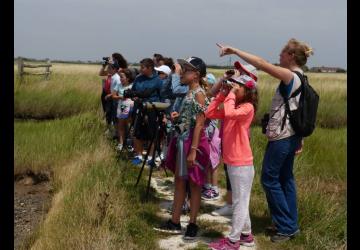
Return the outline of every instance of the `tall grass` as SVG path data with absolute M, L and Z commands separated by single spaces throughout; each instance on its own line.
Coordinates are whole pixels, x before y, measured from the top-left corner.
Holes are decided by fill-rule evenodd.
M 26 76 L 21 84 L 15 68 L 14 72 L 15 76 L 14 96 L 15 94 L 14 111 L 16 117 L 41 118 L 59 118 L 81 113 L 87 111 L 92 111 L 100 108 L 101 78 L 97 75 L 101 66 L 93 65 L 59 64 L 54 64 L 53 71 L 49 81 L 45 81 L 37 76 Z M 346 126 L 347 122 L 347 75 L 342 73 L 337 74 L 315 73 L 307 73 L 309 80 L 311 84 L 319 94 L 320 100 L 318 111 L 317 124 L 319 127 L 330 128 L 337 128 Z M 260 71 L 258 84 L 259 94 L 259 109 L 256 115 L 256 124 L 259 125 L 263 114 L 269 112 L 272 97 L 280 81 Z M 208 69 L 208 71 L 213 73 L 218 77 L 223 74 L 224 70 L 214 69 Z
M 347 75 L 342 73 L 306 73 L 306 74 L 311 85 L 318 93 L 320 97 L 317 119 L 317 125 L 326 128 L 337 128 L 346 126 L 347 122 Z M 256 124 L 259 125 L 263 114 L 269 112 L 272 98 L 279 83 L 278 80 L 263 72 L 259 72 L 258 88 L 259 94 L 259 107 L 256 116 Z M 213 72 L 218 78 L 225 72 L 222 70 L 209 69 L 209 72 Z
M 48 121 L 41 122 L 35 121 L 16 121 L 14 125 L 14 160 L 15 158 L 14 173 L 16 174 L 24 172 L 28 169 L 36 172 L 51 168 L 72 159 L 83 152 L 87 152 L 96 148 L 96 143 L 101 133 L 101 126 L 98 115 L 89 113 L 60 120 Z
M 15 71 L 14 96 L 14 116 L 20 118 L 46 119 L 57 118 L 61 118 L 89 111 L 95 111 L 100 108 L 101 78 L 95 74 L 83 73 L 79 73 L 75 75 L 60 73 L 53 73 L 49 81 L 45 81 L 37 76 L 28 76 L 24 78 L 22 83 Z
M 103 133 L 105 128 L 100 105 L 101 78 L 97 76 L 98 65 L 78 65 L 54 64 L 51 81 L 44 81 L 39 78 L 28 76 L 20 85 L 19 78 L 15 78 L 15 117 L 50 118 L 63 118 L 47 121 L 15 120 L 15 162 L 14 173 L 21 173 L 28 169 L 36 172 L 49 169 L 54 172 L 54 179 L 57 187 L 50 211 L 36 232 L 24 244 L 24 248 L 43 249 L 157 249 L 156 241 L 159 236 L 150 228 L 159 222 L 155 215 L 157 208 L 157 201 L 153 196 L 149 203 L 143 204 L 142 200 L 145 181 L 140 182 L 140 188 L 133 188 L 138 170 L 123 161 L 117 161 L 110 143 L 104 139 Z M 252 193 L 250 207 L 253 231 L 257 239 L 258 249 L 338 249 L 346 247 L 346 132 L 346 74 L 312 74 L 308 73 L 310 81 L 320 95 L 320 103 L 318 117 L 318 126 L 313 135 L 305 139 L 304 151 L 296 158 L 294 170 L 297 183 L 299 218 L 301 233 L 299 237 L 291 241 L 274 245 L 264 234 L 264 227 L 270 223 L 266 200 L 260 182 L 261 165 L 267 142 L 259 127 L 252 128 L 251 141 L 256 172 Z M 257 118 L 267 111 L 277 84 L 277 80 L 261 72 L 259 77 L 260 105 Z M 220 186 L 225 186 L 223 170 L 220 170 Z M 223 71 L 213 71 L 218 77 Z M 104 198 L 105 192 L 109 197 Z
M 154 220 L 158 205 L 153 197 L 148 204 L 142 204 L 145 183 L 144 179 L 136 189 L 134 185 L 139 169 L 124 162 L 119 163 L 116 159 L 115 153 L 108 141 L 103 137 L 104 124 L 97 114 L 87 113 L 59 120 L 37 122 L 33 121 L 15 121 L 15 173 L 20 173 L 28 169 L 37 172 L 51 169 L 54 177 L 53 181 L 56 191 L 50 211 L 35 233 L 28 238 L 23 244 L 23 249 L 86 249 L 157 249 L 156 241 L 157 236 L 151 227 L 155 222 Z M 105 194 L 109 195 L 105 198 Z

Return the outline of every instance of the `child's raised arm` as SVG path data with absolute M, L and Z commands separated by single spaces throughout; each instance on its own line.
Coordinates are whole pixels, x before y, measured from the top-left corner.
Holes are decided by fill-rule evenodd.
M 213 119 L 223 119 L 224 117 L 224 110 L 222 109 L 219 110 L 219 105 L 224 101 L 225 97 L 222 93 L 219 93 L 215 98 L 209 105 L 205 113 L 206 118 Z

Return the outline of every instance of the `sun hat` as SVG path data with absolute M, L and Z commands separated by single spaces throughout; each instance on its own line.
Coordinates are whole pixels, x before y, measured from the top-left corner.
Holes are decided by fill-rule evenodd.
M 251 89 L 256 89 L 257 85 L 256 81 L 251 77 L 247 75 L 241 75 L 239 76 L 235 76 L 231 77 L 228 81 L 237 83 L 243 85 L 248 88 Z
M 256 68 L 253 65 L 249 64 L 244 65 L 242 64 L 238 61 L 237 60 L 234 64 L 234 66 L 237 70 L 241 70 L 245 72 L 245 73 L 251 77 L 256 81 L 257 81 L 258 75 Z

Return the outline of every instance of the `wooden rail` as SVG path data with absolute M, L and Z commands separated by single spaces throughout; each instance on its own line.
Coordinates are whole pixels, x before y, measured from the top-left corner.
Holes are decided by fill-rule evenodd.
M 21 81 L 24 75 L 43 75 L 45 76 L 45 80 L 48 80 L 51 74 L 50 67 L 52 67 L 51 63 L 50 65 L 50 60 L 45 64 L 33 65 L 35 64 L 25 64 L 22 58 L 18 58 L 18 73 L 20 77 Z M 26 72 L 25 73 L 24 68 L 45 68 L 45 72 L 44 73 L 38 72 Z

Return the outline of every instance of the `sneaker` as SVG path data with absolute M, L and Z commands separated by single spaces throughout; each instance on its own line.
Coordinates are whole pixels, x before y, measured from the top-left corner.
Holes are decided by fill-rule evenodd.
M 138 156 L 135 156 L 131 162 L 132 164 L 137 165 L 141 164 L 143 160 L 142 161 L 142 157 Z
M 154 163 L 154 162 L 151 156 L 148 156 L 146 164 L 150 166 L 150 165 Z
M 206 184 L 202 186 L 202 191 L 201 189 L 202 194 L 207 192 L 207 191 L 211 189 L 211 186 L 208 186 L 208 184 Z
M 252 234 L 251 233 L 248 235 L 241 234 L 240 239 L 240 245 L 245 245 L 243 246 L 251 247 L 255 245 L 254 238 Z
M 167 221 L 159 227 L 153 229 L 157 231 L 162 232 L 173 234 L 181 234 L 181 225 L 180 223 L 176 224 L 171 221 L 171 219 L 170 219 Z
M 186 231 L 184 237 L 185 240 L 192 240 L 196 238 L 197 236 L 197 235 L 199 228 L 196 224 L 192 223 L 189 223 L 186 229 Z
M 230 238 L 223 238 L 215 242 L 213 242 L 208 245 L 210 249 L 215 250 L 236 250 L 240 249 L 240 241 L 233 243 L 228 239 Z
M 116 150 L 121 151 L 123 147 L 123 145 L 122 144 L 118 144 L 116 148 Z
M 156 164 L 157 163 L 160 163 L 162 161 L 161 157 L 157 156 L 155 159 Z
M 300 230 L 296 230 L 298 231 L 295 231 L 295 233 L 288 235 L 283 234 L 279 233 L 277 233 L 274 235 L 270 237 L 271 241 L 275 243 L 280 242 L 286 241 L 291 239 L 293 238 L 300 233 Z
M 221 197 L 220 196 L 219 192 L 215 191 L 212 187 L 211 189 L 209 189 L 202 193 L 202 194 L 201 198 L 204 200 L 209 201 L 213 200 L 217 200 Z
M 228 216 L 232 215 L 233 212 L 232 205 L 226 204 L 226 205 L 212 212 L 211 214 L 215 216 Z

